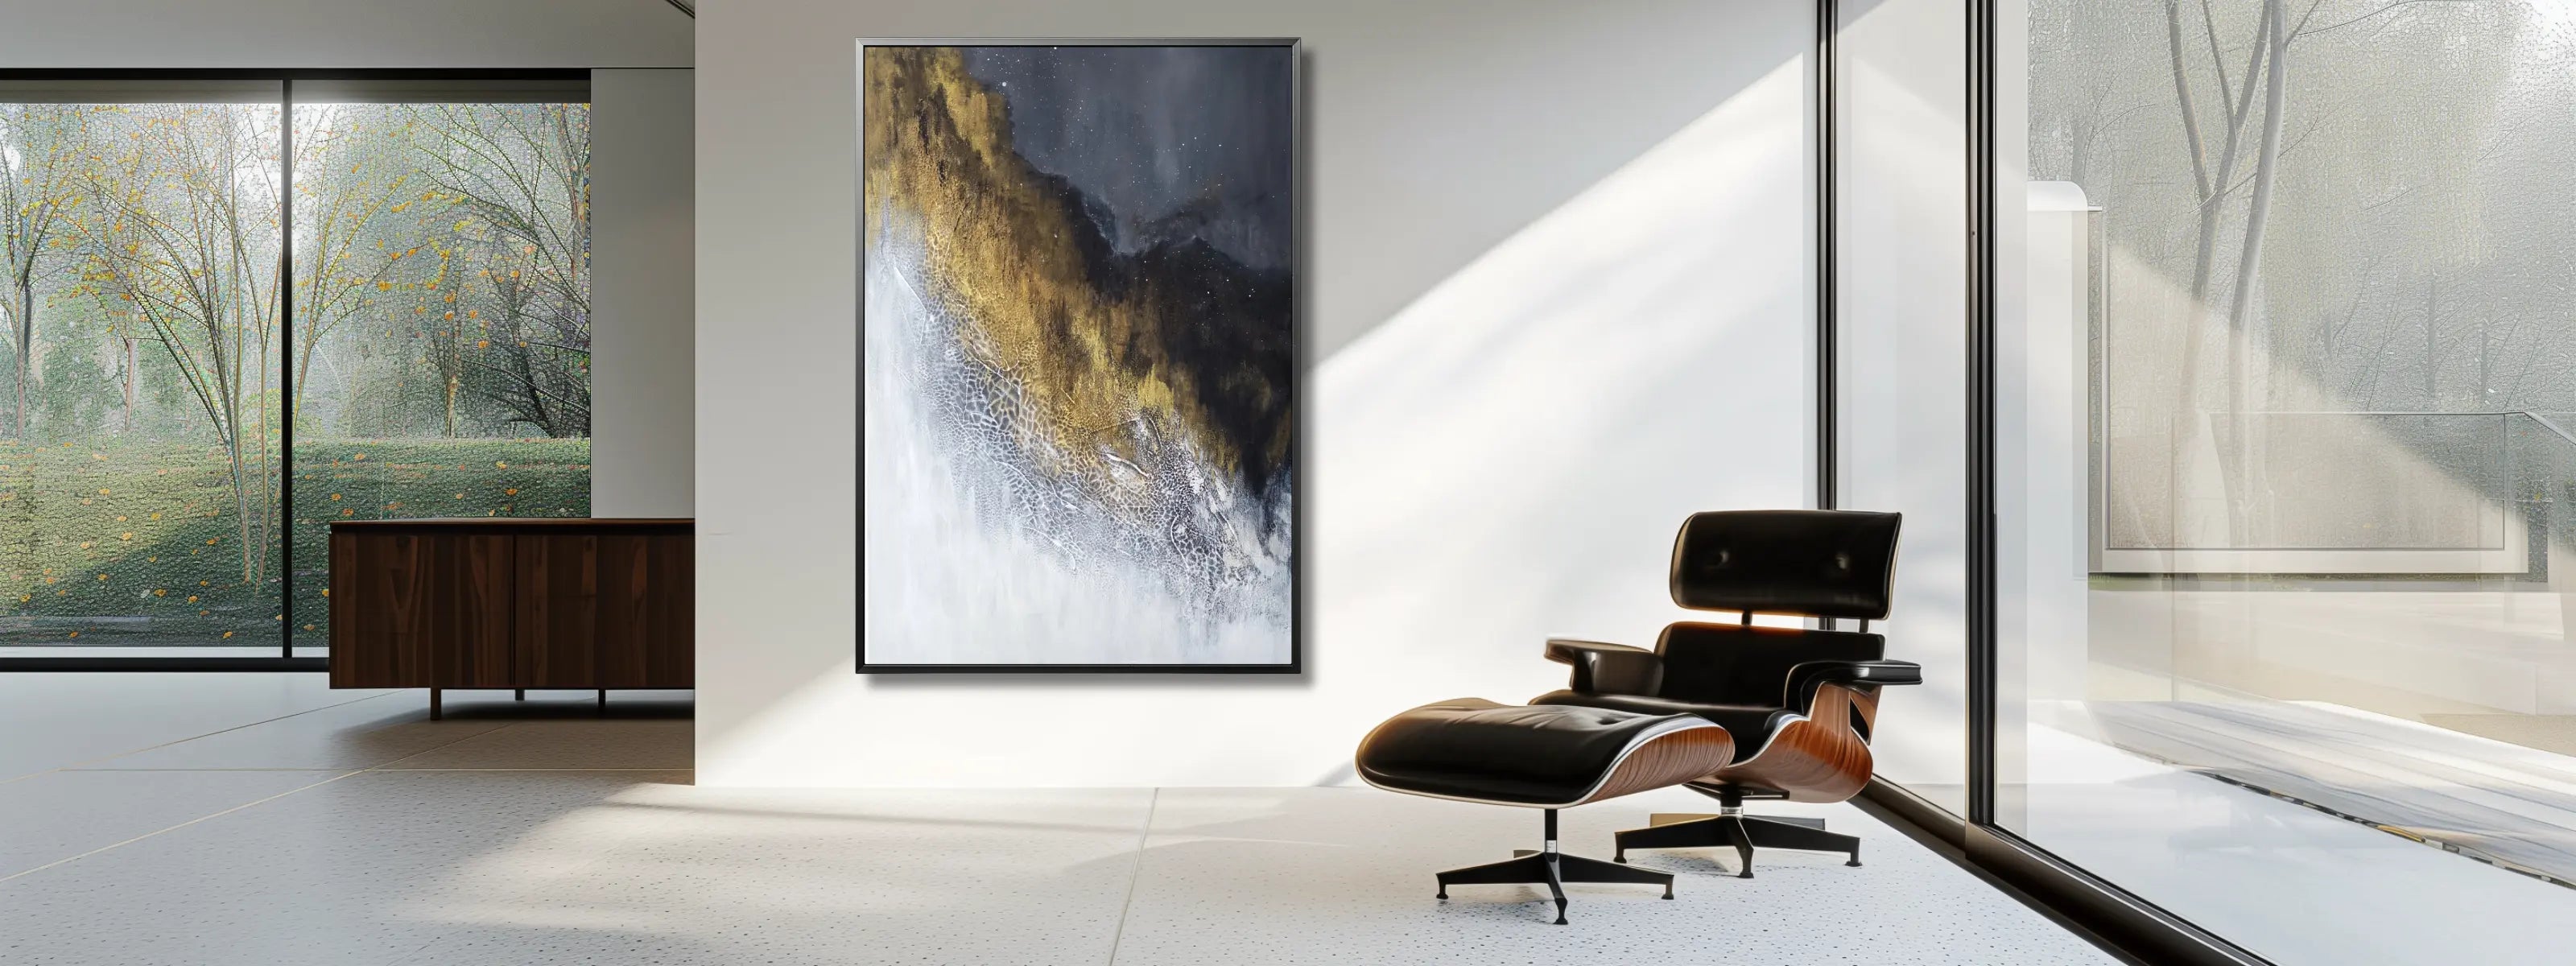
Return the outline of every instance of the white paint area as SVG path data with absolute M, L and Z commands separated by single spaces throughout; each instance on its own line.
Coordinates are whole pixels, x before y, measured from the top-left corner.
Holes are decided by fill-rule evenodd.
M 1664 622 L 1688 616 L 1666 597 L 1666 566 L 1674 528 L 1696 509 L 1805 505 L 1810 384 L 1803 21 L 1785 16 L 1763 26 L 1776 66 L 1435 286 L 1410 306 L 1316 367 L 1307 380 L 1306 675 L 1240 679 L 853 676 L 850 643 L 827 625 L 763 622 L 743 609 L 776 593 L 746 586 L 786 565 L 748 556 L 767 544 L 716 528 L 702 539 L 698 779 L 701 785 L 998 786 L 1281 785 L 1348 782 L 1350 751 L 1371 725 L 1409 706 L 1469 694 L 1514 702 L 1564 684 L 1564 670 L 1539 656 L 1551 632 L 1648 643 Z M 847 557 L 821 557 L 822 577 L 783 576 L 812 593 L 855 579 Z M 788 642 L 745 635 L 740 619 L 806 636 Z M 1316 182 L 1322 220 L 1336 217 L 1330 177 Z M 778 663 L 791 643 L 800 673 L 788 678 Z M 1332 64 L 1332 47 L 1315 43 L 1316 70 Z M 1512 150 L 1545 153 L 1548 144 L 1522 139 Z
M 688 517 L 694 513 L 694 85 L 688 69 L 593 70 L 592 75 L 591 136 L 591 292 L 593 317 L 592 514 L 598 517 Z

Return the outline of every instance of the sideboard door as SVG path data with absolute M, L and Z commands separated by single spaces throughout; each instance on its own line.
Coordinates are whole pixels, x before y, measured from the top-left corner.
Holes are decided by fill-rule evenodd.
M 600 686 L 611 688 L 693 688 L 694 645 L 693 539 L 688 535 L 625 534 L 599 537 L 598 547 L 599 570 L 597 638 Z
M 444 688 L 505 688 L 514 686 L 513 631 L 516 563 L 513 545 L 520 539 L 506 534 L 455 534 L 424 539 L 435 546 L 435 611 L 432 622 L 432 654 L 435 685 Z
M 332 533 L 330 679 L 334 688 L 403 688 L 431 686 L 434 586 L 434 538 L 411 534 L 361 534 L 343 531 Z
M 517 617 L 516 636 L 517 686 L 527 688 L 597 688 L 607 686 L 600 681 L 597 643 L 599 586 L 600 536 L 522 534 L 516 540 Z

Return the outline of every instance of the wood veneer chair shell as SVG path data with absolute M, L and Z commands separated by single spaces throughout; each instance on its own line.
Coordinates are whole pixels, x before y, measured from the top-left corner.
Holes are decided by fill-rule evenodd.
M 1568 807 L 1689 782 L 1727 764 L 1734 755 L 1734 741 L 1725 729 L 1717 727 L 1694 727 L 1663 733 L 1647 739 L 1629 752 L 1591 793 Z
M 1853 725 L 1873 730 L 1878 697 L 1876 686 L 1819 685 L 1803 719 L 1786 723 L 1753 757 L 1726 766 L 1690 784 L 1711 788 L 1731 787 L 1754 792 L 1777 792 L 1792 801 L 1826 803 L 1845 801 L 1858 793 L 1872 777 L 1873 761 L 1866 737 Z

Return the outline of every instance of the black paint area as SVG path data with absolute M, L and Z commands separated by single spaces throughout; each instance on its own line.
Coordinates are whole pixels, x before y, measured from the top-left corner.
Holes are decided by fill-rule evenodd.
M 1013 150 L 1040 172 L 1063 177 L 1096 203 L 1083 211 L 1115 250 L 1136 254 L 1161 243 L 1199 239 L 1249 266 L 1282 270 L 1293 264 L 1294 96 L 1293 48 L 1282 46 L 961 47 L 966 70 L 1008 104 Z

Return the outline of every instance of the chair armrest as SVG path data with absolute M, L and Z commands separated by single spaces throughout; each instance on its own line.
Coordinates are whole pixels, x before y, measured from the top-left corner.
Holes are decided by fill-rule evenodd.
M 1655 652 L 1624 645 L 1553 637 L 1545 644 L 1546 659 L 1573 666 L 1569 689 L 1579 693 L 1654 696 L 1659 692 L 1662 679 L 1662 660 Z
M 1912 662 L 1887 660 L 1867 661 L 1828 660 L 1803 662 L 1792 667 L 1787 678 L 1786 706 L 1796 711 L 1811 707 L 1818 689 L 1827 683 L 1856 686 L 1914 685 L 1923 682 L 1920 665 Z

